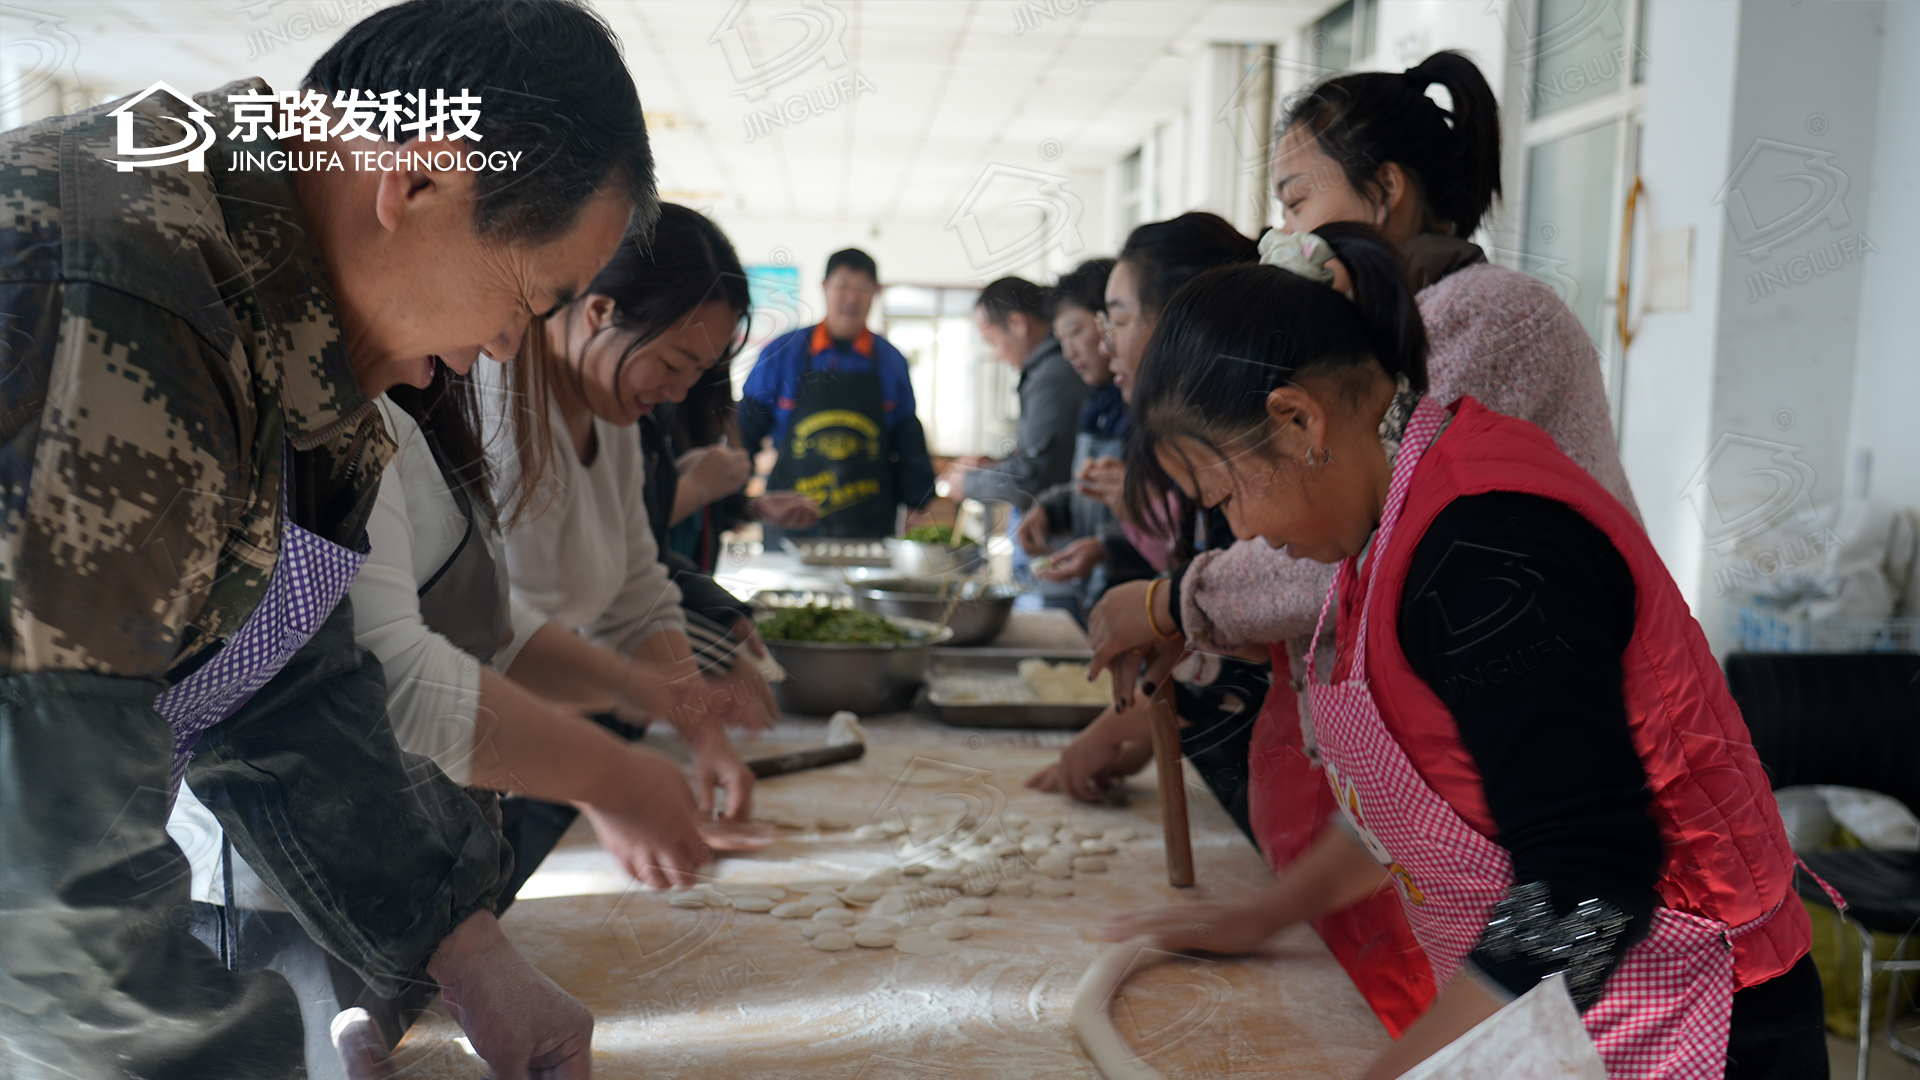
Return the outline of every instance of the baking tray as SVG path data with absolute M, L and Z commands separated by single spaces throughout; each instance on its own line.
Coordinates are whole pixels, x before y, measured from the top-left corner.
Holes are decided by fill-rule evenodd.
M 927 672 L 927 702 L 937 720 L 957 727 L 1058 729 L 1079 730 L 1101 714 L 1104 704 L 1049 704 L 1031 700 L 1031 691 L 1017 673 L 1018 661 L 1034 655 L 1055 664 L 1063 661 L 1086 662 L 1086 655 L 1021 653 L 1002 656 L 976 651 L 935 649 Z M 1027 701 L 954 700 L 951 694 L 971 690 L 986 699 L 1004 688 L 1008 697 L 1026 696 Z
M 884 538 L 800 538 L 782 537 L 782 543 L 786 550 L 798 556 L 804 566 L 892 567 L 892 557 Z

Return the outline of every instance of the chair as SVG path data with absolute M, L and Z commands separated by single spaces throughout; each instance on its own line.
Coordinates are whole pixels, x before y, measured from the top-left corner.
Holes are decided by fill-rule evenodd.
M 1728 685 L 1744 716 L 1760 758 L 1775 787 L 1814 784 L 1850 786 L 1888 794 L 1911 808 L 1920 806 L 1920 655 L 1889 653 L 1845 654 L 1785 654 L 1737 653 L 1726 660 Z M 1904 972 L 1920 971 L 1920 960 L 1899 959 L 1920 924 L 1920 852 L 1847 850 L 1805 854 L 1804 865 L 1840 892 L 1848 905 L 1836 912 L 1861 940 L 1861 987 L 1857 1079 L 1868 1078 L 1873 977 L 1880 971 L 1894 972 L 1886 1019 L 1887 1043 L 1900 1055 L 1920 1063 L 1920 1048 L 1901 1041 L 1892 1027 Z M 1805 874 L 1796 874 L 1797 891 L 1807 901 L 1835 909 L 1826 892 Z M 1874 931 L 1901 935 L 1893 960 L 1875 961 L 1872 944 Z

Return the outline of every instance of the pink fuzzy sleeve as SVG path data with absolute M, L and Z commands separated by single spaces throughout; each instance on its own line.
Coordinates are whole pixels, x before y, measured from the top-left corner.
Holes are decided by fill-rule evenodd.
M 1180 601 L 1183 626 L 1191 640 L 1225 646 L 1282 641 L 1311 633 L 1337 566 L 1290 557 L 1260 541 L 1239 541 L 1227 549 L 1199 553 L 1182 580 Z

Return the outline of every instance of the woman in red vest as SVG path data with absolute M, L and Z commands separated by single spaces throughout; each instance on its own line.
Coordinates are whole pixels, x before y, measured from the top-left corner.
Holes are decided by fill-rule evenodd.
M 1428 966 L 1437 995 L 1431 1008 L 1367 1074 L 1395 1077 L 1546 977 L 1560 972 L 1613 1077 L 1825 1077 L 1820 988 L 1808 956 L 1808 921 L 1792 890 L 1793 856 L 1748 733 L 1696 622 L 1633 514 L 1532 424 L 1488 411 L 1469 396 L 1446 402 L 1426 396 L 1425 335 L 1395 251 L 1362 225 L 1330 225 L 1269 244 L 1260 266 L 1216 269 L 1192 280 L 1169 304 L 1139 374 L 1132 406 L 1141 435 L 1128 463 L 1129 497 L 1142 505 L 1173 485 L 1205 506 L 1222 506 L 1237 536 L 1340 567 L 1334 670 L 1309 677 L 1310 746 L 1344 814 L 1295 868 L 1264 893 L 1232 905 L 1188 905 L 1119 917 L 1107 928 L 1114 937 L 1150 933 L 1171 948 L 1252 949 L 1285 926 L 1340 910 L 1392 884 L 1421 947 L 1378 962 Z

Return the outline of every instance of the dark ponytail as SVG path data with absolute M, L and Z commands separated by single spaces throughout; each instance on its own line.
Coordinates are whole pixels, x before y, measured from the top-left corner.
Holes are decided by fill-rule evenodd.
M 1501 192 L 1499 118 L 1496 97 L 1479 69 L 1461 53 L 1442 50 L 1403 73 L 1359 73 L 1339 76 L 1317 85 L 1290 104 L 1279 126 L 1282 133 L 1299 126 L 1314 136 L 1322 151 L 1340 166 L 1354 189 L 1376 202 L 1384 195 L 1376 175 L 1387 162 L 1395 162 L 1410 175 L 1425 212 L 1421 231 L 1448 232 L 1463 239 L 1473 233 Z M 1425 94 L 1433 84 L 1447 89 L 1452 108 L 1443 109 Z
M 1155 448 L 1173 438 L 1191 439 L 1230 459 L 1267 430 L 1266 400 L 1270 392 L 1303 376 L 1354 373 L 1375 362 L 1391 377 L 1404 375 L 1415 390 L 1426 389 L 1426 336 L 1396 250 L 1367 226 L 1340 222 L 1316 229 L 1348 272 L 1355 294 L 1352 301 L 1331 287 L 1270 265 L 1226 266 L 1197 275 L 1172 298 L 1162 313 L 1138 371 L 1131 407 L 1136 429 L 1127 449 L 1126 506 L 1134 520 L 1152 520 L 1162 494 L 1179 490 L 1162 471 Z

